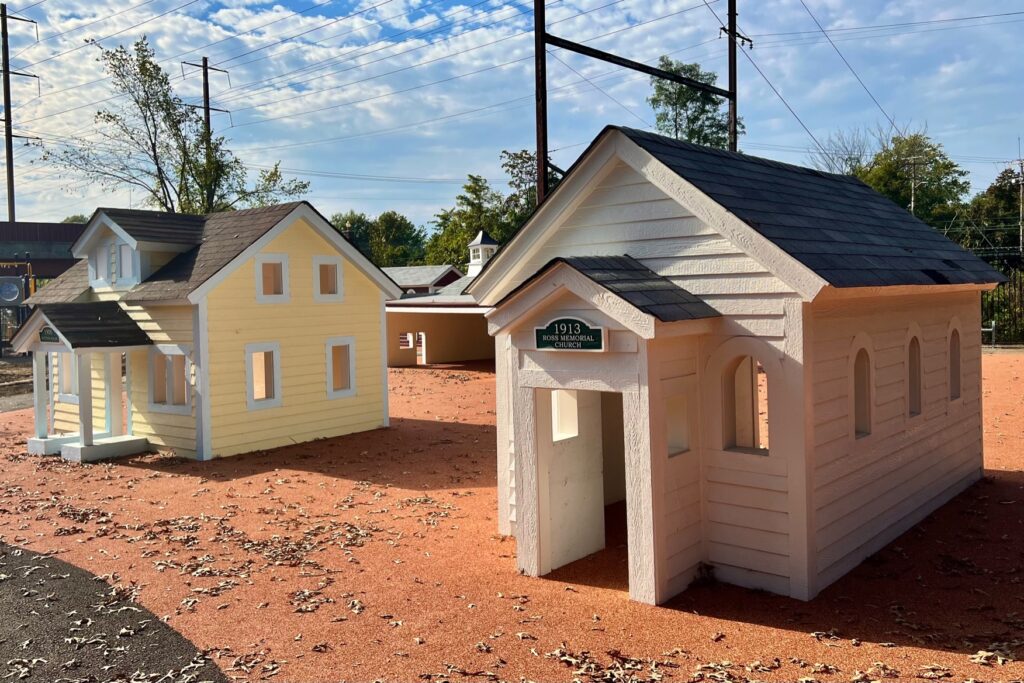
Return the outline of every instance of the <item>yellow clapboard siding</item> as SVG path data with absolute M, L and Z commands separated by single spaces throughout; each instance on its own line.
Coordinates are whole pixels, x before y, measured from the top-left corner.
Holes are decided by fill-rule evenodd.
M 273 239 L 261 253 L 288 254 L 288 303 L 258 303 L 254 261 L 250 258 L 211 290 L 207 298 L 207 314 L 211 450 L 214 455 L 223 456 L 375 428 L 385 423 L 385 395 L 381 330 L 383 314 L 382 297 L 378 286 L 345 259 L 342 268 L 344 299 L 340 302 L 321 302 L 314 299 L 314 256 L 337 256 L 337 249 L 301 219 Z M 281 406 L 249 411 L 247 397 L 245 345 L 254 343 L 280 344 Z M 327 395 L 327 338 L 351 337 L 355 338 L 355 396 L 331 399 Z
M 190 378 L 187 389 L 190 394 L 192 409 L 191 414 L 164 413 L 150 409 L 149 380 L 150 350 L 130 352 L 129 357 L 131 365 L 131 390 L 132 424 L 133 433 L 140 436 L 145 436 L 155 447 L 172 449 L 180 455 L 193 455 L 196 447 L 196 422 L 194 414 L 195 397 L 194 390 L 194 378 Z M 162 320 L 162 307 L 155 307 L 151 310 Z M 189 329 L 191 331 L 191 310 L 187 307 L 180 307 L 188 311 Z M 175 342 L 184 343 L 180 337 Z M 191 339 L 190 331 L 187 339 Z

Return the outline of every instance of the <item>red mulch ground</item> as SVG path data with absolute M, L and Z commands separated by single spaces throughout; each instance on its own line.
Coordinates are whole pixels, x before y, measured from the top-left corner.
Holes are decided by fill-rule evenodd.
M 1022 663 L 982 665 L 970 660 L 980 649 L 1024 655 L 1024 353 L 985 355 L 986 478 L 809 603 L 723 585 L 695 586 L 667 606 L 651 607 L 627 601 L 622 563 L 589 572 L 585 560 L 540 580 L 516 575 L 513 541 L 495 534 L 494 375 L 479 368 L 392 370 L 392 429 L 205 463 L 152 455 L 85 467 L 24 455 L 23 442 L 32 422 L 30 411 L 0 414 L 0 449 L 4 471 L 0 486 L 0 539 L 41 552 L 54 551 L 67 561 L 119 583 L 140 586 L 139 601 L 212 655 L 229 675 L 254 681 L 277 674 L 275 680 L 569 680 L 573 674 L 563 657 L 590 651 L 581 680 L 619 680 L 624 668 L 641 680 L 651 675 L 649 658 L 669 680 L 778 680 L 857 681 L 896 679 L 1007 681 L 1024 678 Z

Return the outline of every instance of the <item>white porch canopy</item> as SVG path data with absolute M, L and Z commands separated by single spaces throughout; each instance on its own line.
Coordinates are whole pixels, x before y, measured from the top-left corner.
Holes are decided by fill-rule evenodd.
M 116 302 L 92 302 L 79 304 L 52 304 L 39 306 L 12 339 L 12 347 L 17 352 L 33 354 L 34 432 L 28 443 L 29 453 L 39 455 L 61 454 L 66 460 L 89 461 L 141 452 L 148 448 L 147 439 L 132 435 L 131 420 L 123 420 L 124 404 L 121 380 L 122 354 L 151 346 L 149 338 Z M 78 429 L 77 433 L 55 433 L 55 404 L 59 403 L 77 405 Z M 101 360 L 105 421 L 99 430 L 94 424 L 93 365 L 96 360 Z M 54 383 L 54 368 L 60 358 L 64 359 L 59 372 L 74 373 L 68 385 L 79 388 L 77 392 L 62 394 Z M 131 395 L 130 372 L 125 377 L 127 395 Z

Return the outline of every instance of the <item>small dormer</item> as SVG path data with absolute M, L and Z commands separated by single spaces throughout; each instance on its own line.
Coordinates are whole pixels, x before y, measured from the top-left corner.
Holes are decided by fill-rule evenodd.
M 87 259 L 90 287 L 94 290 L 128 290 L 143 281 L 178 254 L 195 246 L 201 240 L 203 217 L 172 214 L 160 212 L 118 209 L 98 209 L 88 223 L 85 230 L 72 247 L 72 254 L 78 259 Z
M 468 245 L 470 254 L 469 266 L 467 272 L 467 276 L 474 277 L 480 273 L 484 266 L 496 252 L 499 244 L 484 231 L 480 231 L 474 240 Z

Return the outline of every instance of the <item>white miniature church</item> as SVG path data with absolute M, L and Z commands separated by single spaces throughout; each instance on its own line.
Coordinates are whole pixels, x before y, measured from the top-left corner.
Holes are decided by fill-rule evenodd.
M 856 179 L 671 140 L 628 128 L 606 128 L 516 236 L 492 258 L 467 289 L 488 312 L 489 331 L 496 339 L 499 530 L 516 536 L 519 569 L 539 576 L 605 548 L 605 514 L 625 504 L 629 595 L 655 605 L 682 591 L 706 567 L 720 580 L 803 599 L 816 594 L 982 476 L 980 294 L 1001 282 L 1001 274 Z

